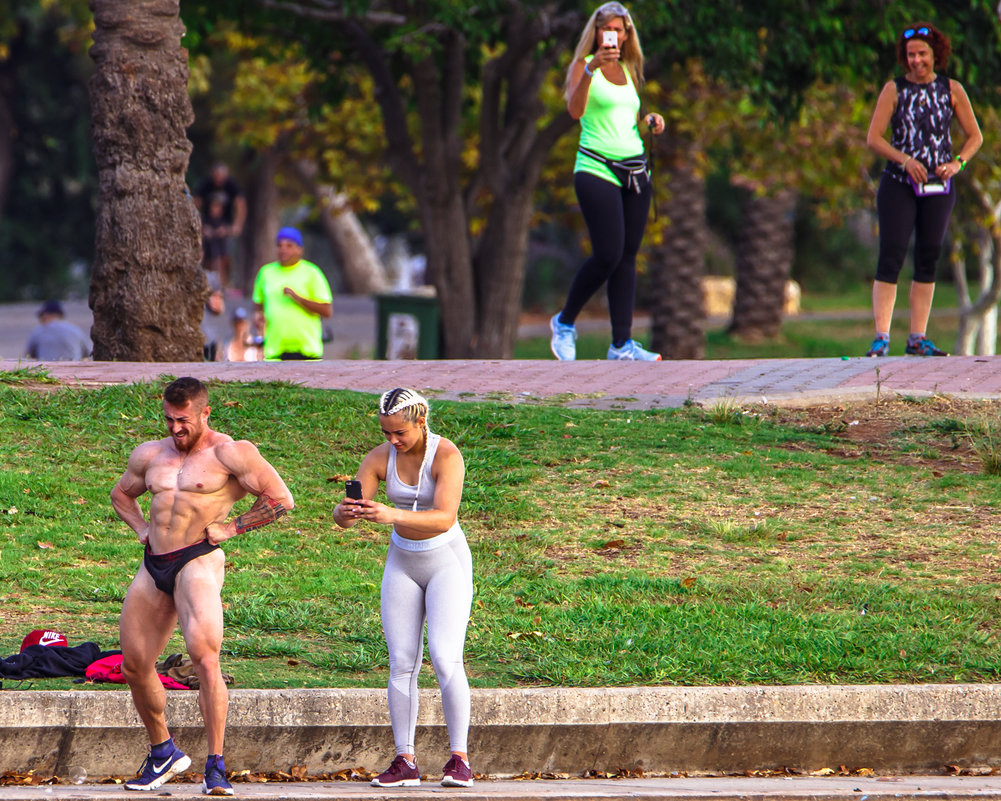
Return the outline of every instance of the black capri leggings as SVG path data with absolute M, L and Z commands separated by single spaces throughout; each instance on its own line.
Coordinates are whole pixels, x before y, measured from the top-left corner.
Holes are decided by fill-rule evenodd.
M 914 262 L 914 281 L 920 283 L 935 283 L 936 270 L 949 220 L 956 200 L 956 186 L 952 183 L 949 193 L 918 197 L 911 186 L 883 173 L 877 193 L 877 210 L 879 229 L 879 253 L 875 280 L 896 285 L 905 258 L 912 232 L 915 233 Z
M 613 343 L 620 344 L 631 338 L 636 278 L 635 262 L 647 221 L 651 199 L 651 183 L 647 181 L 642 191 L 638 193 L 586 172 L 575 172 L 574 187 L 588 230 L 593 254 L 580 267 L 571 285 L 560 319 L 571 324 L 590 298 L 606 281 Z

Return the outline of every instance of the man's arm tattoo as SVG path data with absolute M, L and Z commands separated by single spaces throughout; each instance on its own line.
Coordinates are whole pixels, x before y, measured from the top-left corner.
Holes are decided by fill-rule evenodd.
M 270 524 L 276 521 L 288 512 L 280 501 L 273 499 L 266 495 L 261 495 L 249 510 L 235 519 L 236 533 L 241 534 Z

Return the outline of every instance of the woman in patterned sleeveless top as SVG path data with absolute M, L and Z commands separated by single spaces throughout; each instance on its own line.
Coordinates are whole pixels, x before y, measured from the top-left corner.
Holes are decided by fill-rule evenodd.
M 936 268 L 956 196 L 954 180 L 981 146 L 983 139 L 968 96 L 960 83 L 936 72 L 946 67 L 951 50 L 948 38 L 929 23 L 919 22 L 901 31 L 896 46 L 897 59 L 906 72 L 883 86 L 867 133 L 867 146 L 887 161 L 877 192 L 877 211 L 879 227 L 879 256 L 873 288 L 873 310 L 876 336 L 866 356 L 888 356 L 890 326 L 896 296 L 897 282 L 912 234 L 915 238 L 913 278 L 910 289 L 910 333 L 904 353 L 925 356 L 947 356 L 928 339 L 926 330 L 934 293 Z M 954 115 L 964 133 L 964 141 L 954 157 L 950 129 Z M 885 139 L 886 127 L 891 127 L 891 139 Z

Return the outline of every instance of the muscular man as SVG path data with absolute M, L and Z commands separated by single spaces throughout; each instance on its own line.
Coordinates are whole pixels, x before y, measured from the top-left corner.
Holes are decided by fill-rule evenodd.
M 282 479 L 251 442 L 235 440 L 210 428 L 207 390 L 196 378 L 179 378 L 165 388 L 162 399 L 168 437 L 139 445 L 130 455 L 126 472 L 110 493 L 115 513 L 132 528 L 145 548 L 144 558 L 124 600 L 120 624 L 120 642 L 123 653 L 122 669 L 138 712 L 150 736 L 150 751 L 137 778 L 124 784 L 128 790 L 153 790 L 190 766 L 192 760 L 174 745 L 165 721 L 166 695 L 154 666 L 178 623 L 199 680 L 199 705 L 204 720 L 209 751 L 202 791 L 210 795 L 232 795 L 222 755 L 228 696 L 219 665 L 223 625 L 221 598 L 225 558 L 219 543 L 235 535 L 274 522 L 294 506 L 293 498 Z M 226 523 L 226 519 L 235 503 L 249 494 L 258 498 L 247 512 Z M 136 499 L 148 491 L 152 494 L 147 521 Z

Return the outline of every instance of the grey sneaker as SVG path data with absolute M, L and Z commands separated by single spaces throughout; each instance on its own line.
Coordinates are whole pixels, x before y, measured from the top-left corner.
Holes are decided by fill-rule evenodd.
M 643 348 L 634 340 L 630 339 L 620 349 L 610 344 L 607 354 L 607 360 L 627 360 L 660 361 L 662 355 L 647 350 Z
M 575 344 L 577 333 L 575 326 L 562 323 L 559 319 L 559 312 L 550 320 L 550 327 L 552 332 L 551 343 L 551 350 L 558 360 L 575 360 L 576 353 Z

